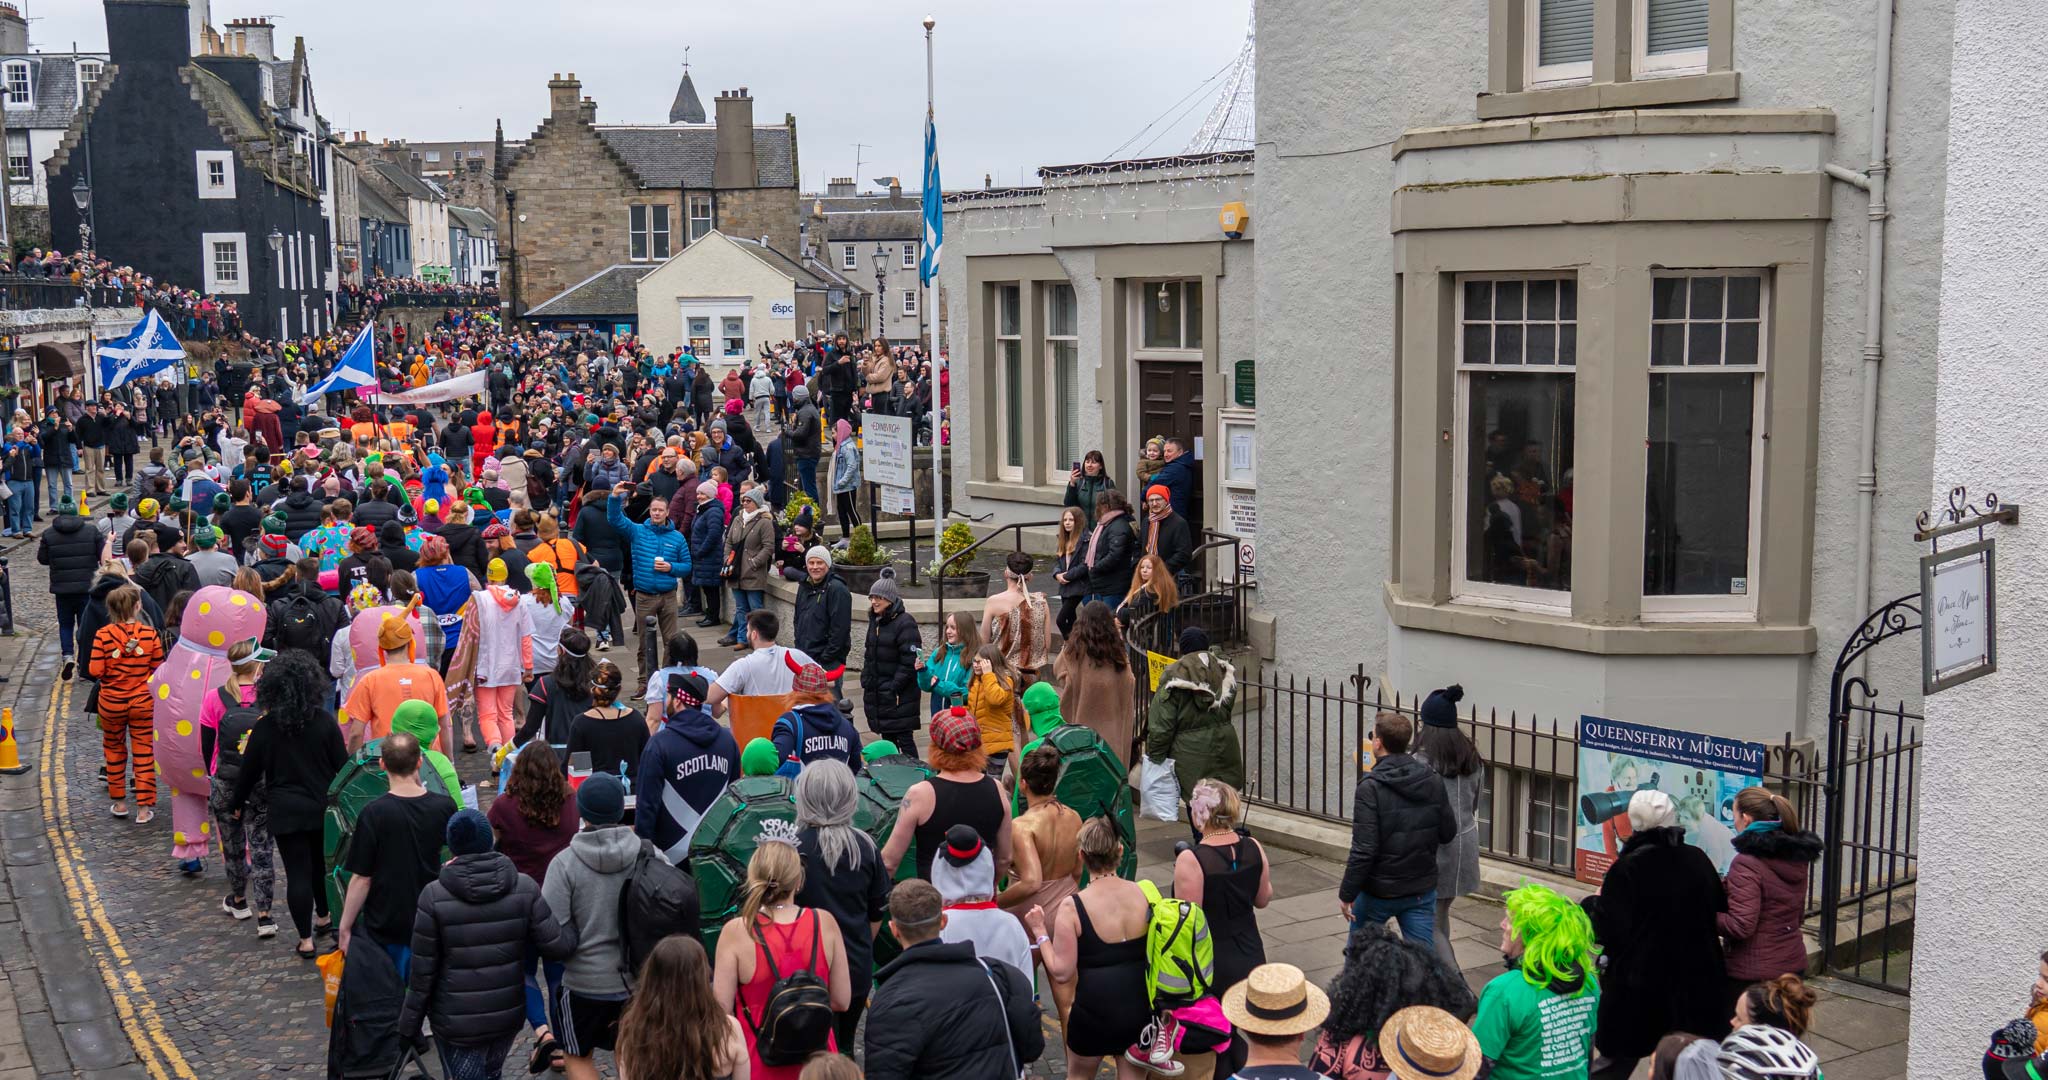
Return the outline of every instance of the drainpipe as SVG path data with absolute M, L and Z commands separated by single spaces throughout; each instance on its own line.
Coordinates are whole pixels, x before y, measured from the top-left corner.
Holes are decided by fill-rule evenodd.
M 1852 618 L 1860 619 L 1871 609 L 1874 508 L 1877 491 L 1876 433 L 1883 350 L 1885 239 L 1887 218 L 1886 185 L 1888 170 L 1888 122 L 1892 42 L 1894 22 L 1893 0 L 1875 0 L 1876 34 L 1872 80 L 1870 130 L 1870 164 L 1862 175 L 1837 165 L 1826 165 L 1827 174 L 1868 192 L 1866 251 L 1866 312 L 1862 351 L 1861 421 L 1857 481 L 1857 520 L 1854 597 L 1857 604 Z M 1866 659 L 1856 660 L 1858 675 L 1865 671 Z

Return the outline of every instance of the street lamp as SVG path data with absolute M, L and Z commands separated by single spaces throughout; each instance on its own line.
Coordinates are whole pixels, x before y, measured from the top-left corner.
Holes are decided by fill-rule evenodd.
M 274 226 L 267 236 L 268 245 L 274 256 L 281 252 L 285 239 L 284 235 Z
M 80 216 L 79 223 L 80 247 L 82 252 L 90 252 L 92 244 L 89 220 L 92 203 L 92 191 L 84 175 L 79 175 L 72 189 L 72 198 Z
M 874 325 L 871 330 L 874 337 L 879 338 L 884 336 L 881 331 L 886 299 L 885 280 L 887 257 L 887 250 L 878 242 L 871 255 L 877 282 Z

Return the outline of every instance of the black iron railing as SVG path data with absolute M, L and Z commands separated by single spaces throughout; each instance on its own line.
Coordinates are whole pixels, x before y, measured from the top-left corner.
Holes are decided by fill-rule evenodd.
M 975 553 L 991 545 L 993 541 L 1007 533 L 1012 537 L 1013 551 L 1022 552 L 1023 530 L 1031 528 L 1051 527 L 1056 529 L 1061 523 L 1057 520 L 1043 522 L 1016 523 L 1002 526 L 987 535 L 976 540 L 945 562 L 965 566 L 970 563 Z M 945 609 L 946 596 L 943 585 L 935 577 L 934 582 L 934 592 L 937 599 L 937 609 L 935 626 L 943 639 L 946 614 Z M 934 554 L 934 564 L 942 557 Z M 941 536 L 944 526 L 940 526 Z

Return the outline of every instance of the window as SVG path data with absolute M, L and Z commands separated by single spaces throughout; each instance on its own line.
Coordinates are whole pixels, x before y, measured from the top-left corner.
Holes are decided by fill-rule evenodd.
M 723 316 L 721 320 L 721 333 L 724 357 L 745 359 L 746 355 L 746 341 L 745 320 L 744 316 Z
M 1456 589 L 1461 599 L 1568 609 L 1571 583 L 1571 534 L 1576 342 L 1576 284 L 1573 278 L 1531 276 L 1463 279 L 1458 292 L 1457 389 L 1458 445 L 1465 448 L 1454 463 L 1454 517 Z
M 103 67 L 102 63 L 97 60 L 81 60 L 78 64 L 78 70 L 80 87 L 79 94 L 81 101 L 85 98 L 89 89 L 99 76 Z
M 1529 89 L 1591 80 L 1595 30 L 1595 0 L 1525 0 L 1527 7 L 1527 24 L 1524 31 L 1526 84 Z
M 8 106 L 25 106 L 33 104 L 30 75 L 30 67 L 27 61 L 8 61 L 4 67 L 5 101 Z
M 202 233 L 199 254 L 202 262 L 203 291 L 213 294 L 245 295 L 249 292 L 248 251 L 246 233 Z
M 438 164 L 441 159 L 441 153 L 437 150 L 429 150 L 424 152 L 424 159 L 427 163 L 434 164 Z
M 225 188 L 227 184 L 227 172 L 224 161 L 217 160 L 210 160 L 205 162 L 206 174 L 204 185 L 208 190 L 219 190 Z
M 670 208 L 665 205 L 631 205 L 629 209 L 629 258 L 634 261 L 665 260 L 671 253 L 669 214 Z
M 917 249 L 918 245 L 914 243 L 906 243 L 902 245 L 901 258 L 901 267 L 906 269 L 915 268 L 918 264 Z
M 1048 287 L 1046 293 L 1046 364 L 1051 385 L 1050 399 L 1053 410 L 1051 458 L 1047 475 L 1063 476 L 1080 457 L 1079 417 L 1081 412 L 1080 375 L 1078 368 L 1078 320 L 1075 288 L 1070 284 L 1056 283 Z
M 842 270 L 857 270 L 857 256 L 854 245 L 849 244 L 842 247 L 841 266 Z
M 712 197 L 707 195 L 692 195 L 688 201 L 688 214 L 689 242 L 694 242 L 707 234 L 713 227 Z
M 1021 287 L 1017 285 L 1001 285 L 994 288 L 997 317 L 998 417 L 998 479 L 1022 482 L 1023 461 L 1023 400 L 1024 388 L 1021 328 Z
M 916 288 L 904 289 L 902 315 L 913 317 L 918 314 L 918 297 Z
M 1659 276 L 1653 283 L 1649 352 L 1648 472 L 1645 495 L 1644 610 L 1746 612 L 1751 611 L 1757 466 L 1762 458 L 1756 430 L 1765 363 L 1763 330 L 1767 288 L 1761 274 L 1713 272 Z
M 1632 22 L 1634 29 L 1633 68 L 1638 78 L 1704 73 L 1706 69 L 1710 26 L 1709 0 L 1632 0 L 1634 7 Z
M 700 357 L 709 357 L 711 349 L 710 318 L 705 316 L 693 316 L 688 318 L 688 345 L 693 355 Z
M 1200 281 L 1142 282 L 1137 299 L 1142 311 L 1142 349 L 1196 350 L 1202 348 L 1202 301 Z
M 33 182 L 33 163 L 27 131 L 9 131 L 6 135 L 6 150 L 8 178 L 11 183 L 26 184 Z

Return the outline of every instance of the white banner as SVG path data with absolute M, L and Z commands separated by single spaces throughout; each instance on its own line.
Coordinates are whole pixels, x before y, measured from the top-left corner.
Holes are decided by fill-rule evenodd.
M 482 369 L 423 387 L 395 393 L 372 392 L 360 395 L 373 404 L 393 404 L 402 405 L 446 402 L 483 394 L 487 391 L 488 369 Z

